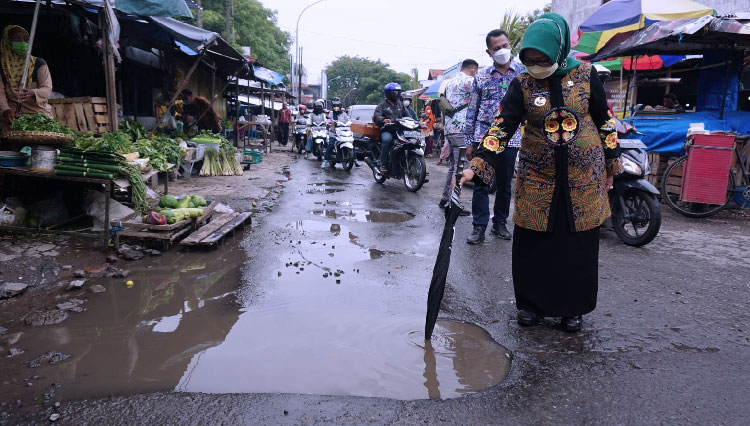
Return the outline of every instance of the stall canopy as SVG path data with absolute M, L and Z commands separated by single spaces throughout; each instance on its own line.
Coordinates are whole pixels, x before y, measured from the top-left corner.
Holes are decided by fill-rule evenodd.
M 684 19 L 672 21 L 654 23 L 622 39 L 613 39 L 595 54 L 585 58 L 594 61 L 615 57 L 660 53 L 681 55 L 690 54 L 701 54 L 706 51 L 719 50 L 726 50 L 750 46 L 750 25 L 733 19 L 706 16 L 695 19 Z
M 185 0 L 114 0 L 109 2 L 118 10 L 126 14 L 145 16 L 174 17 L 180 17 L 191 18 L 193 17 Z M 85 6 L 90 6 L 99 9 L 104 7 L 102 0 L 69 0 L 68 3 L 79 4 Z
M 252 66 L 255 78 L 271 85 L 274 86 L 280 85 L 283 81 L 284 76 L 279 73 L 258 65 L 254 64 Z

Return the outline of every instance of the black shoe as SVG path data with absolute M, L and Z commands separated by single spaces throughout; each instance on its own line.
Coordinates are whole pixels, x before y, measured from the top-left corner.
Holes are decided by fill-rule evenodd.
M 582 317 L 581 315 L 573 317 L 565 317 L 561 318 L 560 324 L 563 330 L 567 332 L 577 332 L 581 330 L 582 326 Z
M 467 243 L 472 245 L 479 244 L 483 242 L 485 238 L 485 232 L 486 226 L 474 226 L 473 231 L 469 238 L 467 239 Z
M 441 209 L 445 209 L 448 205 L 449 204 L 449 200 L 441 200 L 438 204 L 438 205 Z
M 500 238 L 508 240 L 512 239 L 512 235 L 507 229 L 505 224 L 499 223 L 493 223 L 493 224 L 491 232 L 492 234 L 500 237 Z
M 471 211 L 464 209 L 460 212 L 460 216 L 467 216 L 471 215 Z
M 531 326 L 538 325 L 540 321 L 540 317 L 535 313 L 523 310 L 519 310 L 517 313 L 517 324 L 524 326 Z

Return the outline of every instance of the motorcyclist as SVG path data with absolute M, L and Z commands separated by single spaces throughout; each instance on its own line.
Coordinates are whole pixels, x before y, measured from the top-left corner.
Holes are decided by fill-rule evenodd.
M 308 112 L 306 105 L 303 104 L 298 106 L 298 114 L 296 118 L 296 122 L 300 124 L 307 124 L 307 121 L 309 117 Z
M 335 128 L 338 121 L 345 123 L 349 121 L 349 115 L 343 110 L 340 98 L 336 97 L 331 101 L 332 109 L 328 115 L 328 119 L 332 121 L 329 128 L 329 134 L 328 145 L 320 168 L 325 168 L 329 166 L 328 160 L 330 157 L 337 141 L 336 138 L 336 132 Z M 354 162 L 356 166 L 359 166 L 355 156 Z
M 417 120 L 417 114 L 415 110 L 411 107 L 412 99 L 412 97 L 406 93 L 402 93 L 401 96 L 402 102 L 406 109 L 409 115 L 412 119 Z
M 308 128 L 310 128 L 316 123 L 326 123 L 326 118 L 324 108 L 324 103 L 323 99 L 319 99 L 314 102 L 313 107 L 313 111 L 309 116 L 307 122 Z M 306 160 L 312 152 L 312 134 L 310 133 L 307 140 L 305 156 L 304 157 Z
M 395 136 L 392 132 L 384 130 L 384 126 L 404 117 L 411 117 L 401 100 L 402 87 L 397 83 L 391 82 L 384 87 L 385 100 L 378 104 L 373 115 L 373 121 L 381 130 L 381 151 L 380 166 L 382 174 L 387 174 L 390 157 L 390 151 L 394 142 Z

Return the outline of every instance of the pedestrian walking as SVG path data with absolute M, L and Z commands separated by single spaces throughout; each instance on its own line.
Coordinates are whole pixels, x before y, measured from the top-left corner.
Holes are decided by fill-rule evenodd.
M 432 110 L 431 106 L 429 104 L 424 107 L 424 111 L 421 119 L 422 129 L 422 134 L 425 139 L 426 146 L 425 153 L 425 158 L 431 158 L 433 149 L 433 137 L 434 131 L 433 127 L 435 120 Z
M 523 70 L 523 66 L 511 60 L 511 46 L 507 33 L 499 28 L 489 32 L 486 37 L 486 53 L 493 58 L 493 65 L 480 70 L 475 77 L 467 112 L 466 124 L 464 132 L 468 158 L 481 140 L 482 135 L 490 128 L 490 124 L 511 82 Z M 492 233 L 504 239 L 511 239 L 511 235 L 506 226 L 510 207 L 511 187 L 517 151 L 520 146 L 521 136 L 519 132 L 514 134 L 502 156 L 503 162 L 496 174 L 496 185 L 497 191 L 493 208 Z M 472 198 L 473 230 L 466 243 L 477 244 L 484 242 L 486 228 L 490 220 L 489 199 L 489 191 L 487 187 L 480 186 L 474 188 Z
M 462 62 L 460 71 L 457 76 L 451 79 L 446 87 L 445 96 L 452 109 L 444 111 L 445 119 L 445 125 L 444 129 L 446 136 L 445 146 L 448 146 L 449 153 L 447 159 L 449 166 L 442 195 L 439 206 L 444 209 L 448 204 L 450 199 L 452 182 L 455 172 L 459 149 L 465 145 L 465 138 L 464 134 L 467 110 L 474 82 L 474 77 L 478 70 L 478 63 L 472 59 L 467 59 Z
M 283 101 L 281 109 L 278 114 L 278 141 L 282 146 L 286 146 L 289 138 L 289 129 L 291 121 L 291 111 L 288 107 L 286 101 Z
M 582 316 L 596 308 L 598 287 L 599 227 L 610 214 L 607 192 L 614 176 L 621 170 L 620 150 L 614 119 L 609 111 L 603 86 L 592 66 L 569 57 L 570 34 L 567 22 L 557 13 L 545 13 L 529 26 L 523 37 L 520 58 L 528 70 L 512 81 L 499 109 L 460 182 L 474 181 L 476 187 L 485 187 L 497 173 L 501 173 L 506 166 L 503 158 L 522 120 L 526 120 L 519 158 L 519 169 L 516 189 L 512 254 L 512 272 L 519 325 L 537 325 L 542 317 L 560 317 L 563 330 L 574 332 L 582 328 Z

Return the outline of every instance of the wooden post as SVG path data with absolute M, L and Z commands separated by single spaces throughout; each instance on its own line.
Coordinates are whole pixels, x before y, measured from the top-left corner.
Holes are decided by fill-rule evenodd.
M 236 78 L 235 91 L 235 106 L 234 129 L 234 141 L 235 147 L 239 147 L 239 136 L 238 121 L 240 104 L 239 93 L 239 77 L 237 74 Z
M 118 115 L 116 99 L 115 69 L 114 62 L 114 57 L 111 50 L 109 36 L 109 28 L 104 13 L 100 13 L 99 18 L 102 40 L 102 47 L 104 55 L 104 64 L 107 106 L 107 112 L 109 124 L 109 131 L 113 132 L 118 130 Z
M 196 23 L 198 28 L 203 28 L 202 4 L 202 0 L 195 0 L 196 8 Z

